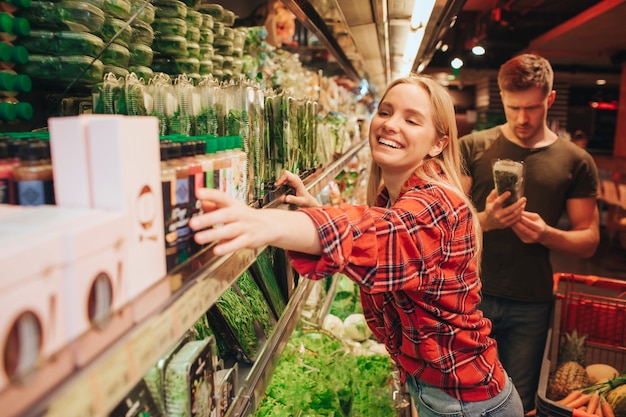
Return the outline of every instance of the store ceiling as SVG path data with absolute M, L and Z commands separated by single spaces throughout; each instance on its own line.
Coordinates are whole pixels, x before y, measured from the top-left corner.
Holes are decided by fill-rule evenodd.
M 457 82 L 471 83 L 484 74 L 497 71 L 500 65 L 513 55 L 526 51 L 538 52 L 550 60 L 563 81 L 574 83 L 586 83 L 595 77 L 602 77 L 615 85 L 619 84 L 621 65 L 626 56 L 626 0 L 438 0 L 428 25 L 423 43 L 412 69 L 416 71 L 421 64 L 427 64 L 424 72 L 445 72 L 451 74 L 450 62 L 455 55 L 463 58 L 465 64 L 460 71 Z M 413 0 L 379 0 L 361 1 L 337 0 L 349 26 L 356 45 L 363 58 L 369 79 L 379 87 L 384 87 L 389 80 L 398 76 L 409 28 L 409 22 Z M 482 56 L 472 56 L 470 48 L 480 42 L 488 52 Z M 447 52 L 435 48 L 439 40 L 448 45 Z M 389 40 L 389 59 L 385 55 L 385 39 Z M 451 29 L 447 24 L 453 21 Z
M 434 0 L 435 6 L 431 18 L 426 25 L 424 38 L 411 69 L 431 73 L 451 74 L 450 61 L 456 55 L 462 57 L 465 63 L 453 83 L 471 84 L 486 74 L 495 73 L 503 62 L 517 53 L 531 50 L 542 54 L 551 61 L 560 79 L 574 84 L 587 83 L 601 77 L 606 79 L 608 84 L 619 85 L 622 62 L 626 57 L 626 0 Z M 281 0 L 303 24 L 321 38 L 328 50 L 339 47 L 339 53 L 329 59 L 329 67 L 342 67 L 349 78 L 356 82 L 365 77 L 376 90 L 383 90 L 388 82 L 401 74 L 405 47 L 411 31 L 410 22 L 414 2 L 423 0 Z M 264 0 L 216 0 L 234 8 L 238 16 L 246 16 Z M 488 52 L 479 58 L 471 55 L 470 48 L 480 42 Z M 449 45 L 446 52 L 436 48 L 439 42 Z M 321 32 L 319 26 L 326 26 Z

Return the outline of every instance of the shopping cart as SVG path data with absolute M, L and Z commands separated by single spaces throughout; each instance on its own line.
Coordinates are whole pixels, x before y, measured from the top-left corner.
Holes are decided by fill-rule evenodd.
M 554 273 L 556 299 L 554 306 L 552 325 L 547 339 L 537 395 L 537 415 L 545 417 L 572 417 L 572 410 L 547 398 L 546 393 L 549 375 L 556 367 L 558 353 L 566 334 L 576 329 L 579 335 L 586 335 L 586 364 L 601 363 L 610 365 L 620 371 L 626 370 L 626 280 L 568 273 Z

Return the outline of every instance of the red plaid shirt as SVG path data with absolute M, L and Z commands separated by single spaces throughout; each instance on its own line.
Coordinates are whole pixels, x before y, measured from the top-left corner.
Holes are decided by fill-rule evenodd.
M 439 387 L 452 396 L 464 401 L 482 401 L 497 395 L 505 385 L 506 376 L 498 359 L 495 341 L 488 337 L 492 325 L 478 309 L 481 285 L 474 260 L 475 240 L 471 211 L 459 196 L 442 187 L 425 183 L 412 175 L 392 208 L 385 209 L 388 199 L 386 189 L 381 193 L 376 207 L 344 205 L 340 207 L 324 207 L 301 209 L 316 223 L 324 254 L 318 257 L 289 251 L 293 266 L 301 274 L 312 279 L 321 279 L 340 271 L 359 284 L 364 314 L 376 338 L 384 344 L 400 368 L 404 381 L 406 371 L 427 383 Z

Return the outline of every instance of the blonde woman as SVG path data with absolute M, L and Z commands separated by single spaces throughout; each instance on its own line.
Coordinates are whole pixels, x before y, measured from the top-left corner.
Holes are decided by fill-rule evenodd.
M 480 230 L 477 217 L 462 189 L 459 167 L 460 158 L 454 107 L 446 89 L 427 76 L 411 76 L 393 81 L 383 96 L 370 124 L 369 141 L 372 157 L 368 204 L 333 207 L 317 206 L 316 200 L 308 194 L 296 176 L 287 172 L 277 181 L 277 185 L 288 184 L 296 188 L 296 196 L 287 196 L 287 202 L 302 206 L 296 211 L 253 209 L 215 190 L 200 189 L 198 193 L 206 213 L 191 220 L 198 243 L 219 241 L 214 248 L 215 254 L 222 255 L 240 248 L 257 248 L 269 245 L 287 249 L 293 266 L 300 274 L 311 279 L 321 279 L 337 272 L 347 275 L 360 286 L 364 314 L 375 337 L 385 345 L 408 385 L 420 417 L 439 416 L 523 416 L 521 400 L 498 359 L 495 340 L 489 338 L 491 324 L 478 309 L 481 285 L 479 277 Z

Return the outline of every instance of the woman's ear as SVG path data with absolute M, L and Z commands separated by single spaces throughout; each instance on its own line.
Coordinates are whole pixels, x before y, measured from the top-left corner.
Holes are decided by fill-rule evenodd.
M 439 138 L 430 150 L 428 154 L 430 155 L 428 156 L 434 157 L 438 156 L 448 144 L 449 142 L 449 137 L 446 135 L 442 136 L 444 137 Z

